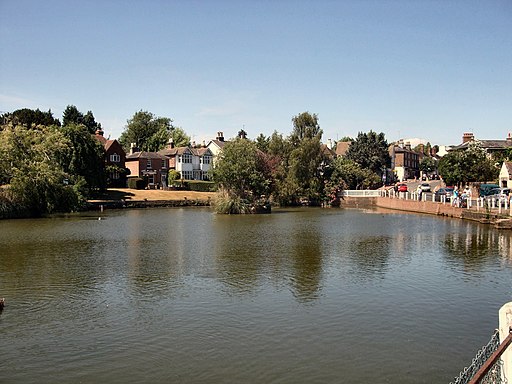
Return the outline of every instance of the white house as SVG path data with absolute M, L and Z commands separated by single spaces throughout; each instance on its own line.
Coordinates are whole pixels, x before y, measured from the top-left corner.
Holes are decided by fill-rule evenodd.
M 216 139 L 212 140 L 209 141 L 206 147 L 210 150 L 214 158 L 218 156 L 219 154 L 223 149 L 226 143 L 225 139 L 224 138 L 223 132 L 217 132 L 217 136 Z
M 184 147 L 179 147 L 175 148 L 172 141 L 170 141 L 166 149 L 159 151 L 160 154 L 169 158 L 169 170 L 175 170 L 180 173 L 182 178 L 188 180 L 208 180 L 208 172 L 212 166 L 213 158 L 213 154 L 209 148 L 202 147 L 198 148 Z
M 499 175 L 499 183 L 501 187 L 506 188 L 512 188 L 512 162 L 508 162 L 504 161 L 502 165 Z

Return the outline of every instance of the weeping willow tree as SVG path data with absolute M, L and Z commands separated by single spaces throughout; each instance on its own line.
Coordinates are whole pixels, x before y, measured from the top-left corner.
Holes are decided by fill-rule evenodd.
M 71 142 L 59 128 L 54 126 L 41 126 L 28 128 L 24 126 L 7 124 L 2 126 L 0 130 L 0 217 L 38 216 L 55 212 L 66 212 L 75 210 L 81 207 L 85 200 L 86 182 L 83 177 L 66 172 L 62 164 L 67 162 L 73 152 L 73 146 Z

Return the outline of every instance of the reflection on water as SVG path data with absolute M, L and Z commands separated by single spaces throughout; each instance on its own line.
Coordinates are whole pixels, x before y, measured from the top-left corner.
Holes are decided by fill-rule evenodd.
M 356 383 L 379 382 L 408 383 L 448 382 L 465 366 L 497 325 L 497 309 L 512 298 L 511 236 L 475 223 L 426 216 L 343 209 L 280 209 L 270 215 L 240 216 L 219 216 L 204 208 L 106 211 L 100 221 L 93 213 L 51 219 L 0 221 L 0 296 L 7 297 L 7 308 L 0 316 L 0 369 L 2 381 L 18 383 L 88 382 L 287 383 Z

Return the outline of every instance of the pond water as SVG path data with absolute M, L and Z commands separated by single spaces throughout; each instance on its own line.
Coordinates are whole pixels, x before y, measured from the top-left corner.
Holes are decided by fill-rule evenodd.
M 512 298 L 512 243 L 510 233 L 461 220 L 369 210 L 333 209 L 280 209 L 269 215 L 237 216 L 216 215 L 206 208 L 107 211 L 35 220 L 0 220 L 0 297 L 6 297 L 6 307 L 0 315 L 0 383 L 437 383 L 448 383 L 467 365 L 498 325 L 498 309 Z

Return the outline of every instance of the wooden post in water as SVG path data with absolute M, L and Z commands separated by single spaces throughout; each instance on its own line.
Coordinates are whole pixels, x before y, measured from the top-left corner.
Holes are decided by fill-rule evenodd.
M 508 302 L 500 308 L 499 313 L 499 330 L 500 342 L 501 344 L 510 333 L 512 328 L 512 302 Z M 506 351 L 502 354 L 501 359 L 503 362 L 502 379 L 506 378 L 510 381 L 512 378 L 512 345 L 509 345 Z M 506 382 L 505 380 L 502 382 Z

